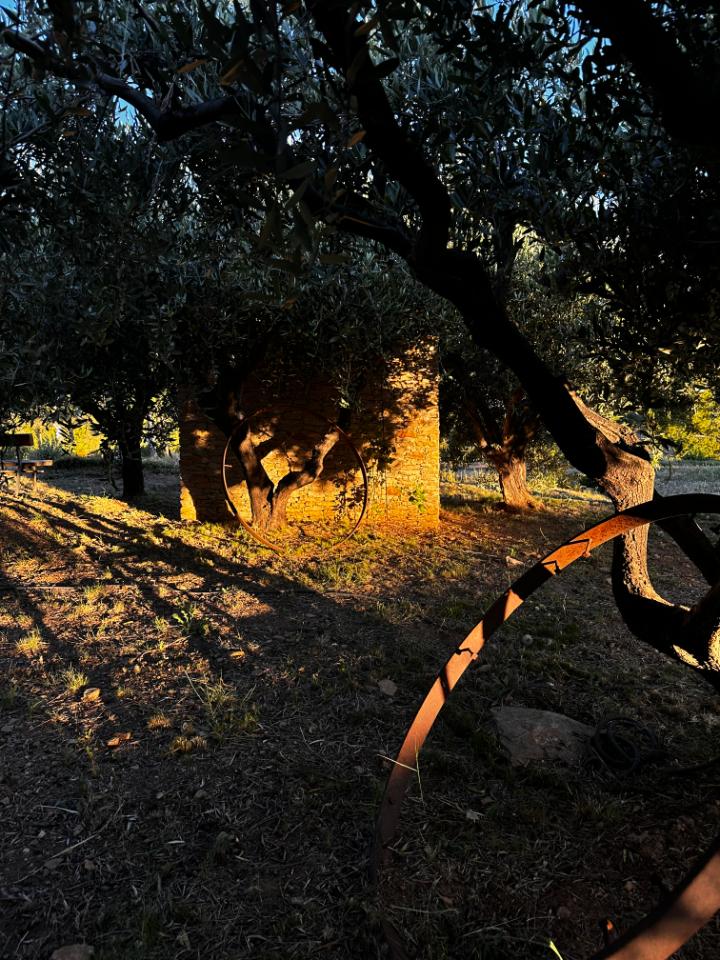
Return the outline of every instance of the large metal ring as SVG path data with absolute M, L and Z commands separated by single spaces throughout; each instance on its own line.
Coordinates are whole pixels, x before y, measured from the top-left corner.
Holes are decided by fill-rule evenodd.
M 278 554 L 282 553 L 282 548 L 266 537 L 243 518 L 232 499 L 226 477 L 228 453 L 235 435 L 242 429 L 247 428 L 251 422 L 267 414 L 288 412 L 299 413 L 316 418 L 327 426 L 337 430 L 344 443 L 348 446 L 359 469 L 363 480 L 363 496 L 362 507 L 357 520 L 349 532 L 337 540 L 326 545 L 326 549 L 333 550 L 348 540 L 356 533 L 364 519 L 367 511 L 369 487 L 367 468 L 359 451 L 349 435 L 332 420 L 312 410 L 292 405 L 278 405 L 260 409 L 238 423 L 229 435 L 223 452 L 221 474 L 226 500 L 235 517 L 248 534 L 259 543 Z
M 371 858 L 372 880 L 378 881 L 397 831 L 401 806 L 410 778 L 417 774 L 418 755 L 439 714 L 459 680 L 477 656 L 487 640 L 518 608 L 536 590 L 579 558 L 587 556 L 597 547 L 636 528 L 675 516 L 699 513 L 720 514 L 720 495 L 691 494 L 668 497 L 645 503 L 614 515 L 568 541 L 531 567 L 493 604 L 446 662 L 414 717 L 390 772 L 381 804 Z M 700 862 L 673 892 L 668 903 L 652 912 L 611 945 L 592 956 L 591 960 L 667 960 L 720 909 L 720 841 L 719 837 Z M 383 918 L 383 929 L 393 960 L 407 960 L 399 933 L 387 919 Z

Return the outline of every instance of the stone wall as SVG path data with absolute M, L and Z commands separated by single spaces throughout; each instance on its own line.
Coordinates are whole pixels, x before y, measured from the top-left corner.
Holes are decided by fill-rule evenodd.
M 425 343 L 398 353 L 390 360 L 380 360 L 366 378 L 357 409 L 352 411 L 348 433 L 364 458 L 369 474 L 369 503 L 366 521 L 371 524 L 396 523 L 418 528 L 437 526 L 439 518 L 439 433 L 437 352 L 434 345 Z M 327 426 L 321 417 L 338 418 L 337 393 L 322 382 L 275 384 L 269 371 L 261 372 L 243 387 L 242 404 L 248 415 L 267 408 L 267 413 L 253 421 L 253 435 L 265 455 L 262 464 L 275 482 L 289 470 L 298 469 Z M 181 515 L 185 520 L 226 521 L 233 517 L 225 500 L 221 476 L 222 453 L 227 439 L 205 416 L 193 401 L 182 404 L 180 423 Z M 360 473 L 349 446 L 340 441 L 327 456 L 321 478 L 293 495 L 287 512 L 290 522 L 321 522 L 341 528 L 352 524 L 359 511 L 362 487 Z M 250 521 L 250 508 L 239 465 L 231 455 L 227 476 L 233 500 L 244 518 Z

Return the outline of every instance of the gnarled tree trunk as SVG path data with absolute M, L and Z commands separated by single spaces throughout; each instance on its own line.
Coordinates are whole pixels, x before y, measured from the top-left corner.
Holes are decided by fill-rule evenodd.
M 495 457 L 488 454 L 488 458 L 493 462 L 498 472 L 499 482 L 505 508 L 511 512 L 523 512 L 538 509 L 541 504 L 534 498 L 527 485 L 526 464 L 524 458 L 509 454 L 505 457 Z
M 571 464 L 599 484 L 619 511 L 654 498 L 654 470 L 647 454 L 632 431 L 613 422 L 587 407 L 572 391 L 565 380 L 551 372 L 495 299 L 489 282 L 474 255 L 448 249 L 444 256 L 415 261 L 419 278 L 458 307 L 476 345 L 491 352 L 516 374 L 535 410 Z M 700 529 L 692 521 L 679 519 L 665 527 L 714 587 L 693 609 L 667 602 L 654 590 L 647 561 L 648 527 L 640 528 L 617 539 L 613 558 L 613 592 L 621 615 L 635 636 L 666 654 L 694 666 L 713 686 L 720 688 L 720 587 L 720 561 Z
M 498 423 L 492 411 L 482 398 L 470 395 L 466 389 L 463 405 L 469 419 L 478 446 L 485 457 L 497 471 L 504 508 L 512 512 L 522 512 L 539 508 L 540 504 L 532 495 L 527 484 L 526 448 L 537 431 L 538 422 L 536 417 L 527 407 L 522 389 L 516 390 L 507 398 L 502 426 Z

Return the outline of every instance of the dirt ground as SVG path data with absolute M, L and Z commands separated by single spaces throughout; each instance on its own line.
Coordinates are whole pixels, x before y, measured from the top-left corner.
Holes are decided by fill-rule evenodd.
M 479 490 L 449 489 L 438 534 L 363 532 L 336 555 L 274 557 L 231 527 L 179 524 L 174 474 L 153 471 L 142 510 L 116 500 L 99 470 L 56 471 L 38 491 L 0 499 L 0 837 L 0 958 L 47 958 L 62 944 L 90 943 L 98 960 L 368 958 L 385 956 L 377 936 L 381 904 L 418 960 L 552 960 L 551 939 L 565 960 L 582 960 L 601 946 L 598 921 L 610 916 L 621 930 L 651 907 L 716 833 L 720 798 L 720 765 L 693 777 L 673 776 L 678 768 L 709 760 L 719 752 L 720 701 L 687 670 L 636 644 L 620 621 L 609 596 L 609 549 L 580 562 L 533 597 L 501 631 L 453 696 L 419 759 L 420 776 L 406 803 L 395 861 L 378 895 L 367 883 L 368 850 L 387 772 L 410 719 L 447 655 L 524 567 L 609 511 L 604 503 L 571 494 L 529 517 L 507 517 Z M 498 743 L 489 710 L 501 703 L 545 708 L 592 725 L 609 716 L 627 716 L 650 727 L 666 749 L 665 757 L 623 780 L 592 764 L 511 766 Z M 691 568 L 662 535 L 654 533 L 651 552 L 659 592 L 689 602 L 702 589 Z M 720 956 L 720 925 L 713 923 L 682 952 L 683 960 L 707 960 Z

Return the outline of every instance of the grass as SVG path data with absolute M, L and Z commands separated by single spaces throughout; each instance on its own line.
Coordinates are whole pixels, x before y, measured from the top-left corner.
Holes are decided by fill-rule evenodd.
M 0 715 L 5 766 L 0 792 L 5 833 L 0 955 L 35 960 L 68 943 L 90 942 L 99 960 L 170 959 L 198 954 L 224 960 L 247 954 L 260 960 L 377 957 L 378 899 L 366 883 L 368 843 L 392 756 L 437 670 L 479 615 L 517 575 L 507 556 L 526 564 L 606 512 L 603 504 L 587 499 L 546 500 L 546 510 L 529 518 L 505 517 L 486 496 L 451 490 L 438 532 L 380 537 L 370 529 L 329 556 L 277 558 L 217 525 L 184 526 L 172 519 L 169 473 L 152 474 L 149 505 L 164 516 L 98 496 L 88 477 L 68 470 L 36 500 L 1 502 L 3 573 L 17 588 L 0 606 Z M 470 957 L 551 960 L 550 939 L 567 960 L 599 950 L 598 920 L 609 915 L 622 927 L 658 899 L 654 877 L 669 884 L 714 834 L 720 806 L 712 776 L 674 779 L 656 765 L 629 782 L 614 781 L 595 766 L 513 768 L 499 744 L 489 711 L 503 703 L 555 710 L 591 725 L 620 712 L 651 726 L 668 750 L 670 766 L 710 759 L 720 714 L 716 701 L 688 672 L 637 646 L 623 628 L 609 596 L 607 551 L 553 579 L 502 628 L 453 694 L 419 759 L 422 784 L 414 780 L 402 813 L 402 831 L 381 889 L 385 910 L 421 960 Z M 692 573 L 655 537 L 652 565 L 663 591 L 692 587 Z M 683 960 L 717 957 L 718 932 L 709 929 L 684 951 Z M 102 691 L 98 700 L 77 696 L 90 682 Z M 65 851 L 51 870 L 44 865 L 57 851 Z
M 207 742 L 206 738 L 200 735 L 187 736 L 183 734 L 173 738 L 169 749 L 171 754 L 187 754 L 192 752 L 205 750 L 207 747 Z
M 376 609 L 379 616 L 384 620 L 392 624 L 401 624 L 419 620 L 424 616 L 425 611 L 421 603 L 405 598 L 399 598 L 392 600 L 379 600 L 376 605 Z
M 60 673 L 60 680 L 66 692 L 72 695 L 79 693 L 85 687 L 90 683 L 87 674 L 72 667 L 69 667 Z
M 200 608 L 196 603 L 188 601 L 178 610 L 171 615 L 181 635 L 188 639 L 196 638 L 205 636 L 209 633 L 210 627 L 209 621 L 203 615 Z M 160 621 L 162 633 L 166 632 L 163 622 L 164 618 L 155 618 L 155 622 Z
M 255 691 L 253 687 L 240 697 L 234 688 L 221 678 L 199 682 L 194 682 L 188 678 L 193 691 L 202 705 L 205 719 L 211 734 L 217 741 L 242 734 L 255 732 L 259 726 L 259 715 L 258 706 L 251 700 Z
M 15 643 L 15 648 L 18 654 L 30 658 L 38 657 L 47 649 L 47 645 L 43 640 L 42 636 L 38 628 L 34 628 Z

